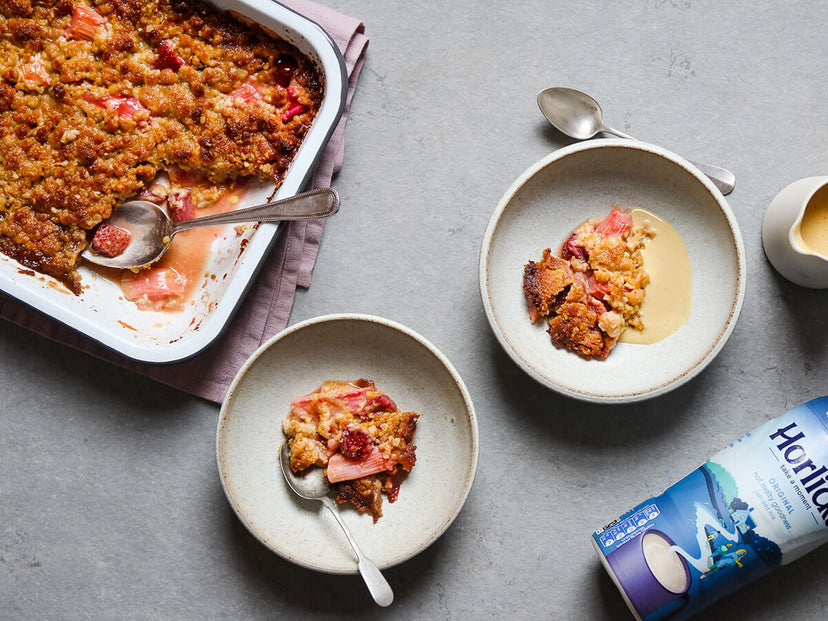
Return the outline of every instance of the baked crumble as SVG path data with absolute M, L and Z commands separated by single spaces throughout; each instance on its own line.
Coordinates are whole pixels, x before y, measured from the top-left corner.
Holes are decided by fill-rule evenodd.
M 193 0 L 0 0 L 0 250 L 25 266 L 54 277 L 79 294 L 81 281 L 75 267 L 93 228 L 108 217 L 115 206 L 147 189 L 160 172 L 172 169 L 194 174 L 218 185 L 238 177 L 254 177 L 279 184 L 319 108 L 322 96 L 323 79 L 313 64 L 294 47 L 207 5 Z
M 382 515 L 382 492 L 386 494 L 391 503 L 397 499 L 402 481 L 414 466 L 416 458 L 413 440 L 419 414 L 399 411 L 391 397 L 376 388 L 371 380 L 361 379 L 355 382 L 327 381 L 312 393 L 292 400 L 290 413 L 283 423 L 283 431 L 288 436 L 291 469 L 295 472 L 301 472 L 307 468 L 317 466 L 325 468 L 325 475 L 336 494 L 336 502 L 343 503 L 348 502 L 371 514 L 375 523 Z
M 643 266 L 642 250 L 647 240 L 655 235 L 650 228 L 634 226 L 631 211 L 614 207 L 604 220 L 592 219 L 579 226 L 563 245 L 559 257 L 553 255 L 550 248 L 544 249 L 541 262 L 529 261 L 524 268 L 523 289 L 528 303 L 530 319 L 533 323 L 542 317 L 547 321 L 549 334 L 555 346 L 568 349 L 587 359 L 605 359 L 615 345 L 623 330 L 629 327 L 640 330 L 645 329 L 639 313 L 650 278 Z

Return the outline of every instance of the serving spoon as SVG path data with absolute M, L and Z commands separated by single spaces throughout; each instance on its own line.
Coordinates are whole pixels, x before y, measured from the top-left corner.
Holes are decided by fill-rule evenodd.
M 88 247 L 80 254 L 88 261 L 102 266 L 123 269 L 144 267 L 156 261 L 166 252 L 174 235 L 185 230 L 202 227 L 249 222 L 270 222 L 326 218 L 336 213 L 339 208 L 339 198 L 334 189 L 323 188 L 309 191 L 261 205 L 183 221 L 173 222 L 164 210 L 154 203 L 141 200 L 134 200 L 123 203 L 112 214 L 106 223 L 127 231 L 131 235 L 126 249 L 113 257 L 97 252 L 92 247 Z
M 319 500 L 332 514 L 342 529 L 358 560 L 358 569 L 375 602 L 379 605 L 384 607 L 390 605 L 393 601 L 394 595 L 390 586 L 374 562 L 364 555 L 354 539 L 349 529 L 339 513 L 336 505 L 333 500 L 329 497 L 330 487 L 321 468 L 312 467 L 307 469 L 303 474 L 299 475 L 293 472 L 290 465 L 290 449 L 287 442 L 283 442 L 280 451 L 280 467 L 289 486 L 296 494 L 305 499 L 312 500 Z
M 539 92 L 537 99 L 539 108 L 550 123 L 567 136 L 581 140 L 592 138 L 599 133 L 608 133 L 625 139 L 635 139 L 634 137 L 607 126 L 604 122 L 601 108 L 597 101 L 590 96 L 578 90 L 562 87 L 551 87 Z M 726 169 L 703 163 L 691 162 L 708 177 L 725 196 L 733 190 L 736 177 Z

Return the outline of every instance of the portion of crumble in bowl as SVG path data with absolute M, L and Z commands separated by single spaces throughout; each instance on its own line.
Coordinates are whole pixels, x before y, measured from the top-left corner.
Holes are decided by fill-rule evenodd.
M 375 523 L 382 515 L 382 492 L 392 504 L 397 499 L 401 483 L 414 466 L 416 458 L 413 440 L 419 414 L 400 411 L 391 397 L 376 388 L 372 380 L 361 379 L 354 382 L 326 381 L 316 391 L 291 401 L 289 414 L 283 423 L 283 430 L 289 440 L 291 469 L 296 473 L 311 467 L 323 467 L 328 481 L 336 493 L 336 502 L 348 502 L 371 514 Z
M 650 279 L 644 268 L 642 254 L 645 243 L 656 234 L 648 227 L 634 226 L 631 210 L 623 211 L 616 205 L 604 219 L 591 219 L 579 226 L 563 245 L 559 257 L 553 255 L 550 248 L 545 248 L 541 262 L 529 261 L 524 267 L 523 290 L 528 303 L 530 319 L 533 323 L 542 317 L 547 321 L 549 334 L 554 345 L 574 352 L 586 359 L 605 359 L 616 344 L 622 332 L 628 327 L 643 331 L 644 327 L 639 314 Z

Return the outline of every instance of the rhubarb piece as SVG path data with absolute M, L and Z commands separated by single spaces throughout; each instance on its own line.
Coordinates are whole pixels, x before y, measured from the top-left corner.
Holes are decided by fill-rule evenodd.
M 619 237 L 626 233 L 632 226 L 632 216 L 630 212 L 622 212 L 619 207 L 614 206 L 611 211 L 605 219 L 595 226 L 595 232 L 601 235 L 609 237 Z
M 159 205 L 166 201 L 170 192 L 170 180 L 167 174 L 159 174 L 148 187 L 143 190 L 138 196 L 138 200 L 143 200 L 154 203 Z
M 105 18 L 93 8 L 75 3 L 72 7 L 72 16 L 69 24 L 66 30 L 66 35 L 71 38 L 91 40 L 94 39 L 99 27 L 106 22 Z
M 34 61 L 25 64 L 23 67 L 23 72 L 24 82 L 27 87 L 34 88 L 49 85 L 49 80 L 48 75 L 43 65 L 39 62 Z
M 282 114 L 281 118 L 283 122 L 288 122 L 292 117 L 302 113 L 306 111 L 307 107 L 302 104 L 298 103 L 294 103 Z
M 132 120 L 140 124 L 145 124 L 150 115 L 148 110 L 134 97 L 128 96 L 123 96 L 105 95 L 101 97 L 96 97 L 89 93 L 83 95 L 84 100 L 104 110 L 109 110 L 115 112 L 119 118 Z
M 287 109 L 282 113 L 281 118 L 282 122 L 288 122 L 292 117 L 304 113 L 308 107 L 298 101 L 299 92 L 292 82 L 286 90 L 287 100 Z
M 388 471 L 395 465 L 385 458 L 376 446 L 366 447 L 369 452 L 364 458 L 349 458 L 342 452 L 336 453 L 329 458 L 326 475 L 330 483 L 354 480 L 378 473 Z M 342 451 L 342 445 L 339 450 Z
M 253 102 L 262 102 L 263 100 L 261 88 L 254 80 L 246 80 L 231 92 L 229 96 L 235 105 L 242 105 Z
M 188 284 L 187 279 L 174 268 L 157 266 L 135 273 L 126 270 L 122 275 L 120 284 L 126 299 L 132 301 L 142 310 L 177 310 L 181 308 Z

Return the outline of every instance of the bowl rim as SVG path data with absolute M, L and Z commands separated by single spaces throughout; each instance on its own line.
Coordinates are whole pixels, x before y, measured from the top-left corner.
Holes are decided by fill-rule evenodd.
M 487 320 L 498 342 L 511 359 L 525 372 L 540 384 L 565 396 L 583 401 L 604 404 L 622 404 L 647 400 L 671 391 L 692 379 L 711 363 L 727 342 L 734 329 L 743 305 L 746 289 L 746 258 L 743 240 L 736 219 L 723 195 L 706 175 L 688 160 L 660 146 L 632 139 L 608 138 L 574 143 L 554 151 L 532 164 L 516 178 L 499 200 L 484 233 L 479 256 L 478 270 L 479 290 Z M 711 195 L 726 221 L 734 246 L 736 262 L 736 291 L 725 325 L 703 357 L 697 360 L 692 367 L 670 380 L 645 390 L 611 395 L 576 390 L 562 385 L 539 373 L 526 362 L 515 349 L 499 324 L 493 307 L 489 285 L 489 261 L 494 238 L 501 220 L 512 200 L 533 177 L 543 170 L 570 156 L 588 151 L 618 149 L 651 153 L 683 169 L 695 178 Z
M 225 469 L 222 464 L 222 432 L 227 420 L 229 405 L 236 390 L 247 372 L 268 349 L 278 342 L 300 331 L 323 324 L 338 322 L 358 322 L 378 325 L 388 328 L 409 338 L 425 348 L 449 374 L 453 383 L 463 400 L 469 423 L 471 458 L 466 470 L 461 493 L 457 496 L 451 514 L 432 534 L 415 549 L 387 563 L 377 564 L 383 570 L 400 564 L 421 553 L 441 537 L 456 519 L 464 507 L 473 486 L 479 463 L 480 443 L 477 416 L 469 391 L 457 370 L 447 357 L 432 343 L 417 332 L 395 321 L 371 314 L 353 313 L 333 313 L 306 319 L 276 334 L 258 348 L 245 362 L 235 376 L 223 400 L 217 422 L 215 441 L 216 463 L 223 492 L 235 515 L 253 537 L 269 550 L 288 561 L 306 568 L 330 574 L 357 574 L 359 569 L 356 565 L 350 570 L 340 570 L 308 563 L 284 553 L 258 533 L 243 515 L 226 483 Z

